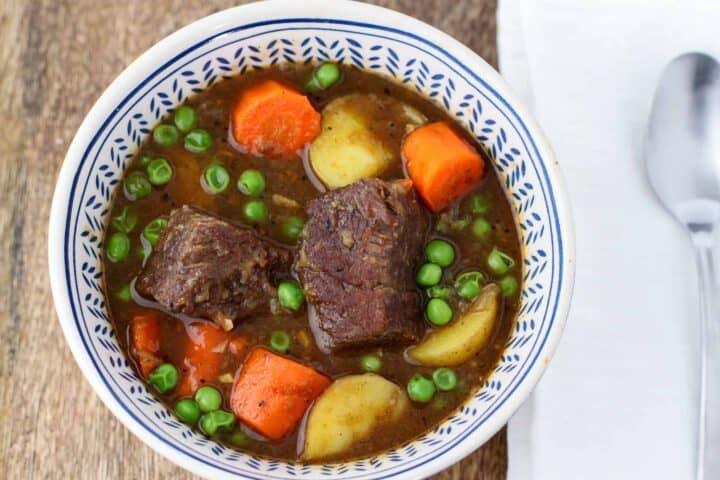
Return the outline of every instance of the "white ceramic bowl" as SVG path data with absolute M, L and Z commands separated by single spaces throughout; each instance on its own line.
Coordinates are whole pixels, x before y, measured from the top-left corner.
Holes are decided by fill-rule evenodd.
M 573 281 L 573 236 L 569 208 L 555 158 L 538 126 L 519 104 L 497 72 L 466 47 L 441 32 L 417 20 L 389 10 L 358 3 L 321 0 L 290 1 L 278 0 L 237 7 L 202 19 L 165 38 L 129 66 L 105 91 L 80 126 L 65 159 L 54 194 L 49 231 L 49 262 L 54 301 L 68 344 L 89 382 L 108 407 L 133 432 L 155 450 L 185 468 L 208 478 L 287 479 L 420 479 L 449 466 L 479 447 L 503 426 L 535 386 L 559 341 L 569 306 Z M 330 59 L 377 73 L 417 90 L 447 110 L 485 146 L 512 202 L 524 252 L 522 304 L 517 322 L 500 363 L 486 382 L 458 411 L 432 431 L 391 451 L 356 461 L 309 466 L 253 457 L 224 447 L 190 430 L 144 388 L 119 347 L 106 308 L 101 272 L 100 249 L 111 201 L 118 189 L 123 172 L 141 141 L 164 114 L 190 95 L 228 76 L 281 62 L 315 62 Z

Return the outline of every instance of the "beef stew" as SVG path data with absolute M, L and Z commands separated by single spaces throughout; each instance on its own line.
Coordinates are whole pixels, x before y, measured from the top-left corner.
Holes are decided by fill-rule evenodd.
M 162 121 L 138 151 L 125 174 L 122 191 L 113 201 L 104 247 L 104 278 L 112 320 L 123 348 L 150 389 L 189 426 L 235 449 L 274 458 L 306 462 L 340 461 L 375 454 L 405 443 L 438 425 L 479 386 L 496 365 L 508 339 L 519 304 L 522 257 L 510 204 L 481 147 L 435 104 L 404 87 L 362 70 L 326 63 L 318 67 L 288 64 L 251 72 L 225 80 L 191 98 Z

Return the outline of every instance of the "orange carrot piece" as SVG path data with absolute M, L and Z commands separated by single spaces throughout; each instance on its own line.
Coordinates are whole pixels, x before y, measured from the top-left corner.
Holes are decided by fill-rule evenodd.
M 254 348 L 250 354 L 238 374 L 231 393 L 230 404 L 233 411 L 238 418 L 250 427 L 267 438 L 276 441 L 281 439 L 293 430 L 301 420 L 310 404 L 331 382 L 329 378 L 311 368 L 262 348 Z
M 184 357 L 182 364 L 182 378 L 175 392 L 177 396 L 192 396 L 198 388 L 207 383 L 215 382 L 221 370 L 224 354 L 229 342 L 229 334 L 212 322 L 194 322 L 186 325 L 187 340 Z
M 456 199 L 464 195 L 483 178 L 485 171 L 484 161 L 478 152 L 445 122 L 434 122 L 416 129 L 407 136 L 402 147 L 408 173 L 422 199 L 433 212 L 441 211 Z
M 313 107 L 305 95 L 280 82 L 272 80 L 265 80 L 244 90 L 232 113 L 232 127 L 233 136 L 237 144 L 251 154 L 275 159 L 293 157 L 308 143 L 320 134 L 320 115 Z
M 141 313 L 135 315 L 131 321 L 130 328 L 130 339 L 132 356 L 136 361 L 143 376 L 146 377 L 158 366 L 163 362 L 158 355 L 160 350 L 160 321 L 156 313 L 148 311 Z

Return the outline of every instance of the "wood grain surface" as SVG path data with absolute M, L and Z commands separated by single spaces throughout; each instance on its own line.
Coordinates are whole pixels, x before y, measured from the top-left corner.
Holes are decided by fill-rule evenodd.
M 118 422 L 97 398 L 76 365 L 62 335 L 52 303 L 47 266 L 47 223 L 56 175 L 77 127 L 102 91 L 134 58 L 172 31 L 203 16 L 243 2 L 228 0 L 130 0 L 0 0 L 0 246 L 2 254 L 0 261 L 0 478 L 13 479 L 190 479 L 194 477 L 145 446 Z M 494 65 L 496 61 L 495 20 L 496 0 L 378 0 L 373 2 L 411 14 L 456 37 Z M 472 455 L 433 479 L 438 480 L 505 479 L 506 447 L 504 430 Z

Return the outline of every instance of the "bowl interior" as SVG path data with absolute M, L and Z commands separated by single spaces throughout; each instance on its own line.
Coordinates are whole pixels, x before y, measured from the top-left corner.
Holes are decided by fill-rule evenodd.
M 447 49 L 438 32 L 398 14 L 392 27 L 381 22 L 365 23 L 337 18 L 275 18 L 248 24 L 244 15 L 228 16 L 217 22 L 172 36 L 136 62 L 118 79 L 89 114 L 66 159 L 53 208 L 51 248 L 51 265 L 54 295 L 63 326 L 77 360 L 102 398 L 126 425 L 157 450 L 195 472 L 206 476 L 263 479 L 308 478 L 420 478 L 460 459 L 497 431 L 522 401 L 539 377 L 562 329 L 571 281 L 565 247 L 564 207 L 557 199 L 557 178 L 550 154 L 535 127 L 514 107 L 495 73 L 467 50 Z M 102 281 L 100 250 L 111 200 L 121 184 L 123 172 L 139 145 L 158 120 L 189 96 L 230 76 L 282 62 L 317 62 L 329 59 L 380 74 L 418 91 L 448 111 L 484 145 L 512 203 L 524 253 L 522 302 L 517 323 L 499 364 L 485 384 L 456 413 L 431 432 L 392 451 L 354 462 L 307 466 L 249 456 L 227 448 L 193 432 L 152 396 L 133 372 L 119 346 L 106 307 Z

